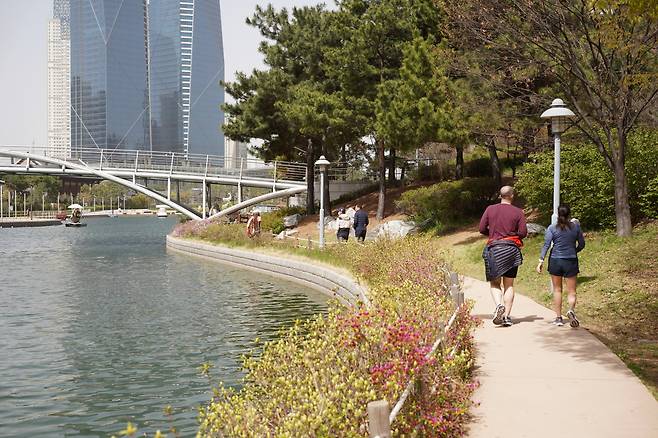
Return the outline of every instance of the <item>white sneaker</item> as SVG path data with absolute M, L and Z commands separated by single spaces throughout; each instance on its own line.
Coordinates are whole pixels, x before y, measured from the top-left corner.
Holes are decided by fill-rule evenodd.
M 556 317 L 552 323 L 553 325 L 558 326 L 560 327 L 564 325 L 564 322 L 562 317 L 560 316 L 561 317 Z
M 570 321 L 570 325 L 572 328 L 576 328 L 580 325 L 579 321 L 576 316 L 575 312 L 573 310 L 569 310 L 567 313 L 567 317 L 568 317 Z
M 505 312 L 505 306 L 501 304 L 499 304 L 496 308 L 494 312 L 492 322 L 496 325 L 500 325 L 502 324 L 504 319 L 503 316 Z

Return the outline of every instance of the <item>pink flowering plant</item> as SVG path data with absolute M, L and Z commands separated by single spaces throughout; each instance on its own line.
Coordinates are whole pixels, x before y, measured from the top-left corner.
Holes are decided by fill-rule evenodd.
M 443 343 L 433 355 L 428 355 L 435 341 L 443 334 L 445 325 L 455 310 L 449 291 L 448 266 L 436 241 L 426 237 L 414 237 L 401 240 L 385 240 L 366 245 L 335 245 L 322 252 L 283 246 L 286 250 L 336 264 L 349 269 L 361 281 L 367 284 L 371 307 L 361 304 L 348 308 L 336 302 L 330 303 L 328 313 L 296 324 L 282 333 L 278 340 L 266 343 L 244 359 L 245 378 L 240 391 L 219 384 L 210 403 L 200 410 L 200 436 L 276 437 L 281 436 L 318 436 L 353 437 L 368 436 L 367 405 L 370 401 L 384 399 L 394 406 L 410 381 L 414 388 L 392 427 L 395 436 L 455 437 L 463 435 L 471 404 L 470 397 L 475 386 L 471 373 L 474 355 L 472 332 L 476 323 L 467 305 L 460 309 L 454 324 L 445 334 Z M 237 231 L 223 225 L 207 224 L 199 226 L 183 224 L 179 236 L 239 246 L 241 237 L 230 237 Z M 270 239 L 257 242 L 249 239 L 248 246 L 260 245 L 265 250 L 276 243 Z

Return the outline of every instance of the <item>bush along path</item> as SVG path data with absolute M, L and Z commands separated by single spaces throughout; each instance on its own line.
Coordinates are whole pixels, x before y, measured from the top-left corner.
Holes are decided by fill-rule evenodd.
M 212 400 L 200 413 L 200 436 L 274 437 L 279 436 L 321 436 L 344 437 L 368 436 L 367 403 L 377 400 L 387 400 L 391 406 L 398 400 L 410 381 L 422 375 L 423 391 L 412 391 L 391 429 L 394 436 L 454 437 L 463 435 L 467 425 L 472 392 L 475 386 L 471 373 L 474 358 L 472 334 L 476 321 L 470 314 L 469 306 L 462 306 L 452 327 L 447 333 L 437 355 L 427 356 L 455 309 L 449 290 L 448 266 L 442 257 L 436 242 L 425 237 L 397 241 L 382 241 L 364 246 L 353 244 L 331 246 L 323 252 L 276 245 L 278 249 L 320 260 L 348 269 L 360 280 L 368 283 L 371 306 L 346 307 L 331 302 L 328 313 L 297 324 L 282 333 L 279 339 L 264 345 L 243 361 L 246 375 L 242 389 L 238 391 L 219 385 Z M 269 239 L 246 241 L 230 227 L 219 225 L 202 226 L 184 224 L 173 235 L 235 246 L 259 245 L 262 251 L 276 244 Z

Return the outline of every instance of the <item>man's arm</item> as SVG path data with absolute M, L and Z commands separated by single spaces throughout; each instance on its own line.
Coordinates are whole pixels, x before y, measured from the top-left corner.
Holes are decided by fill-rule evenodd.
M 489 235 L 489 224 L 488 213 L 489 209 L 487 208 L 484 213 L 480 221 L 479 228 L 479 232 L 484 235 L 487 236 Z
M 526 237 L 528 233 L 526 219 L 524 214 L 521 210 L 520 215 L 518 227 L 518 237 L 522 239 Z

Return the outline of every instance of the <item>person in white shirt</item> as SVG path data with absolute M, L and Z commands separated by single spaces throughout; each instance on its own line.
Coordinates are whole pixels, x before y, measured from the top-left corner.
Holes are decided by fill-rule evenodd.
M 337 239 L 340 241 L 348 241 L 352 224 L 352 220 L 343 207 L 338 210 Z

